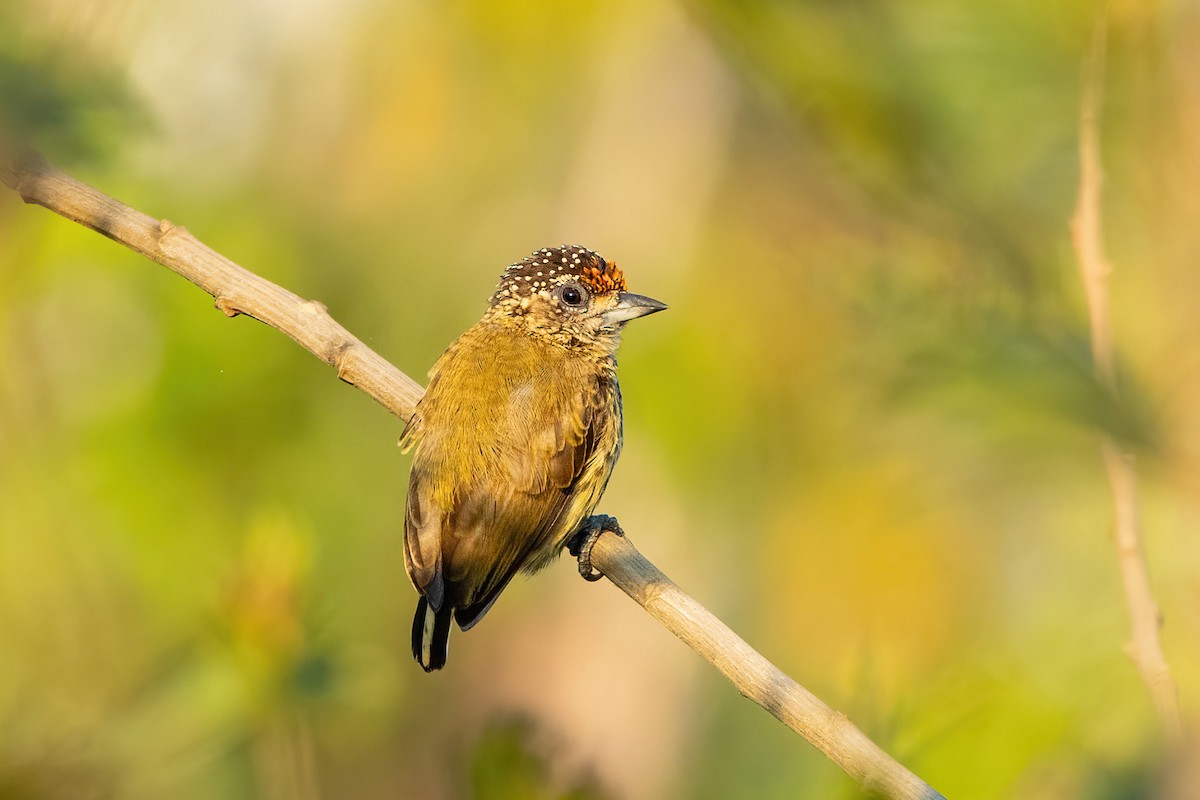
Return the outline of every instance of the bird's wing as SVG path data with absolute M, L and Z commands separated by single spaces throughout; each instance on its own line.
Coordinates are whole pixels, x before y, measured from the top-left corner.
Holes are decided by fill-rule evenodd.
M 441 568 L 442 562 L 441 530 L 444 516 L 425 483 L 423 472 L 414 466 L 410 472 L 406 506 L 404 548 L 406 569 L 415 588 L 427 598 L 435 610 L 440 610 L 444 597 L 444 581 Z
M 447 580 L 452 584 L 471 589 L 466 603 L 456 611 L 456 619 L 464 631 L 479 621 L 519 569 L 539 569 L 555 557 L 560 543 L 595 505 L 611 471 L 619 438 L 619 402 L 615 402 L 615 382 L 602 382 L 593 390 L 582 394 L 560 409 L 534 409 L 534 413 L 552 411 L 539 418 L 555 420 L 539 427 L 528 425 L 528 419 L 517 419 L 515 426 L 527 425 L 524 452 L 505 463 L 508 480 L 501 483 L 503 491 L 477 484 L 464 496 L 452 523 L 445 527 L 453 532 L 454 552 L 445 554 L 451 564 Z

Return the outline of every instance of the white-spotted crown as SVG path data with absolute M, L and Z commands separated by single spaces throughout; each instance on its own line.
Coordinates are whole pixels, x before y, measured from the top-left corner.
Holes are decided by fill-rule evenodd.
M 544 248 L 513 264 L 502 275 L 496 291 L 491 298 L 491 305 L 519 307 L 522 299 L 544 291 L 550 291 L 563 284 L 578 282 L 594 295 L 625 291 L 627 287 L 623 273 L 614 262 L 606 260 L 594 251 L 578 245 L 563 245 L 555 248 Z

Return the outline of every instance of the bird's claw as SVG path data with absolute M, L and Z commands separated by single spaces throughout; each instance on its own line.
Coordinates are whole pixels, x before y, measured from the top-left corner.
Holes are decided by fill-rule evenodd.
M 567 545 L 568 551 L 577 558 L 580 575 L 587 581 L 596 581 L 602 578 L 603 574 L 593 568 L 591 560 L 592 548 L 604 532 L 611 532 L 619 536 L 625 536 L 615 517 L 608 515 L 594 515 L 585 519 Z

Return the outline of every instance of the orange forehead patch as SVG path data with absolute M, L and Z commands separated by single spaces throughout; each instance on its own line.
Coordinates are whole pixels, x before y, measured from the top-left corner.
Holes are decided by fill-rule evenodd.
M 592 263 L 587 265 L 580 271 L 580 279 L 593 294 L 603 294 L 613 291 L 626 291 L 627 285 L 623 273 L 615 262 L 597 259 Z

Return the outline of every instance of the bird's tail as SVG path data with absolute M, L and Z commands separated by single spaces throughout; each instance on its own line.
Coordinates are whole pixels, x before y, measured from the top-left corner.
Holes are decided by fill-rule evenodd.
M 445 666 L 448 653 L 448 643 L 454 610 L 448 603 L 444 603 L 441 609 L 434 609 L 429 603 L 427 598 L 421 595 L 414 616 L 412 631 L 412 644 L 413 654 L 416 660 L 426 672 L 440 669 Z

